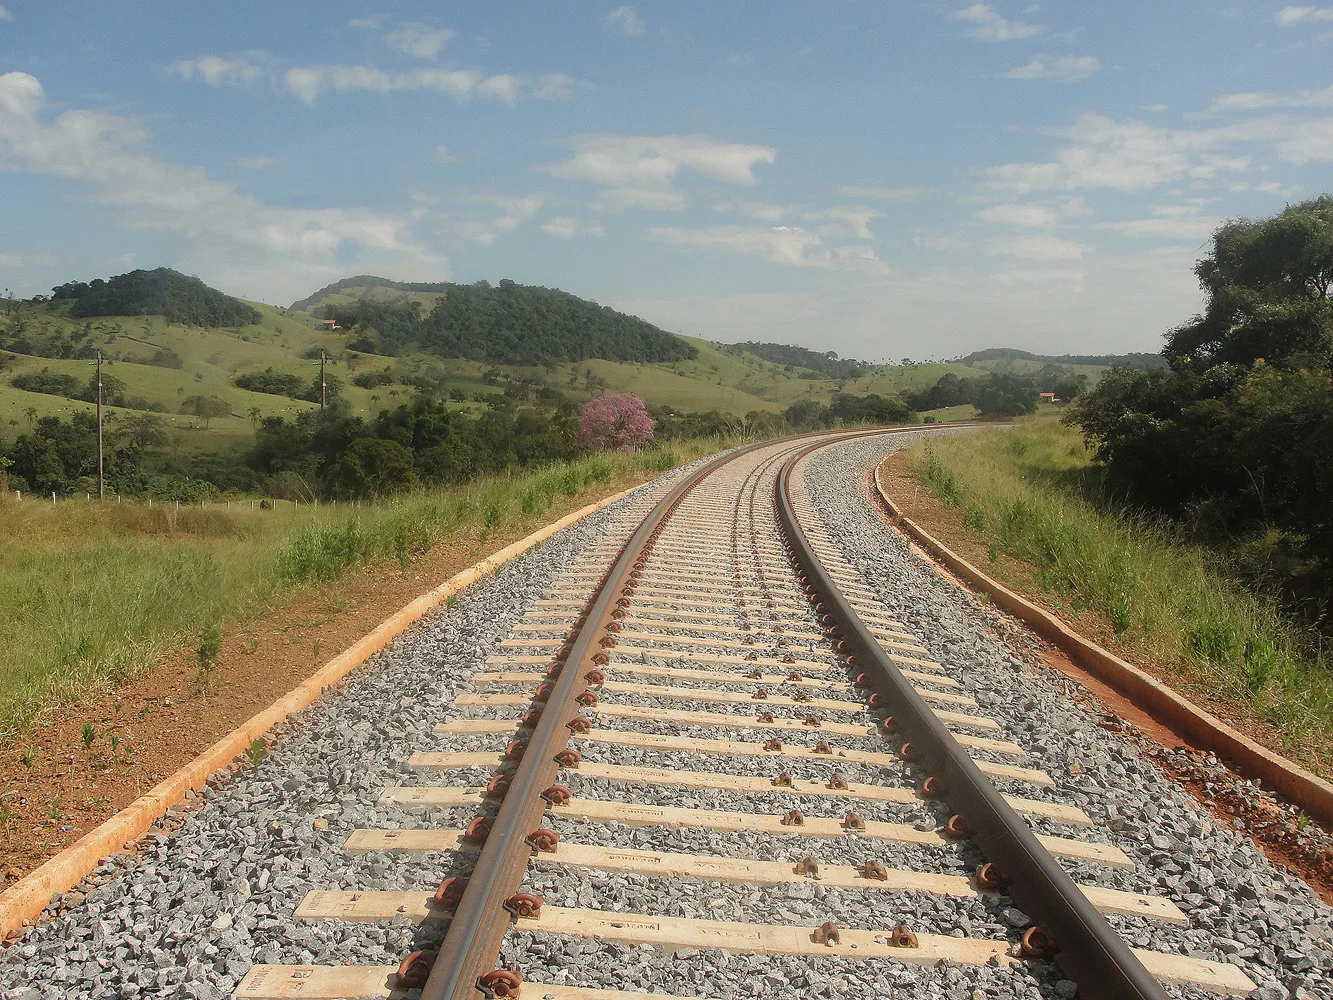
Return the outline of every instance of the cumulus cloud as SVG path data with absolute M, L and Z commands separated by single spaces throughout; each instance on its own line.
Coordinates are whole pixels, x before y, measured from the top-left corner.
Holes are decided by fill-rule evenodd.
M 1091 252 L 1092 248 L 1084 244 L 1049 235 L 1031 235 L 1000 241 L 992 245 L 992 250 L 997 253 L 1014 257 L 1024 260 L 1049 262 L 1079 260 L 1086 254 Z
M 607 213 L 619 213 L 631 208 L 641 208 L 656 211 L 679 211 L 687 206 L 687 198 L 678 191 L 669 189 L 659 190 L 628 188 L 608 188 L 601 191 L 595 201 L 589 203 L 589 207 L 597 211 Z
M 10 11 L 2 5 L 0 5 L 0 21 L 13 19 Z
M 1287 6 L 1275 13 L 1275 20 L 1278 25 L 1283 28 L 1296 26 L 1302 24 L 1321 22 L 1333 22 L 1333 7 L 1297 6 Z
M 314 65 L 293 68 L 287 71 L 284 78 L 287 89 L 307 104 L 313 105 L 321 93 L 365 90 L 387 95 L 398 91 L 432 90 L 447 94 L 462 102 L 477 96 L 488 96 L 511 104 L 517 99 L 520 79 L 507 73 L 489 77 L 477 70 L 454 70 L 438 68 L 422 68 L 399 73 L 392 73 L 370 66 Z
M 576 82 L 574 78 L 568 75 L 559 73 L 552 73 L 539 76 L 534 92 L 534 96 L 539 99 L 566 99 L 572 97 L 574 86 Z
M 577 137 L 573 143 L 575 152 L 571 159 L 544 167 L 546 172 L 557 177 L 592 181 L 614 187 L 657 188 L 669 186 L 679 171 L 687 168 L 719 181 L 743 185 L 754 184 L 753 167 L 759 164 L 773 164 L 776 152 L 768 146 L 719 142 L 705 135 L 693 135 L 639 136 L 595 135 Z
M 1101 68 L 1100 60 L 1094 56 L 1060 56 L 1038 55 L 1031 58 L 1027 64 L 1014 68 L 1003 74 L 1006 78 L 1017 79 L 1051 79 L 1061 82 L 1077 82 L 1088 79 Z
M 992 187 L 1019 193 L 1044 190 L 1069 190 L 1106 188 L 1129 192 L 1147 190 L 1167 182 L 1211 179 L 1222 173 L 1244 171 L 1251 165 L 1247 156 L 1228 156 L 1222 151 L 1230 143 L 1247 139 L 1240 132 L 1171 130 L 1134 121 L 1120 122 L 1098 114 L 1083 114 L 1072 127 L 1055 132 L 1068 141 L 1051 162 L 1013 163 L 990 168 L 987 173 Z
M 846 197 L 872 200 L 895 204 L 909 204 L 920 200 L 928 193 L 926 188 L 907 186 L 844 185 L 839 188 L 839 193 Z
M 1050 228 L 1060 221 L 1060 214 L 1053 208 L 1046 205 L 1029 203 L 1025 204 L 1013 203 L 993 205 L 975 213 L 975 217 L 986 222 L 1008 225 L 1035 228 Z
M 277 161 L 275 158 L 265 155 L 255 155 L 257 156 L 242 157 L 235 160 L 235 165 L 243 169 L 252 170 L 264 170 L 276 165 Z
M 225 84 L 242 85 L 253 85 L 267 74 L 261 65 L 243 57 L 229 58 L 206 54 L 196 59 L 180 60 L 168 67 L 168 71 L 187 80 L 198 78 L 213 86 L 221 86 Z
M 871 268 L 880 266 L 873 250 L 865 246 L 825 247 L 823 237 L 797 226 L 751 227 L 730 225 L 710 228 L 656 227 L 649 230 L 650 237 L 661 242 L 694 249 L 719 250 L 746 256 L 756 256 L 771 262 L 795 267 L 828 269 Z
M 607 17 L 607 23 L 624 36 L 631 37 L 643 36 L 646 32 L 646 26 L 632 6 L 621 6 L 611 11 Z
M 1242 92 L 1225 95 L 1213 104 L 1211 110 L 1216 112 L 1262 110 L 1272 108 L 1333 108 L 1333 84 L 1320 90 L 1305 90 L 1290 94 L 1281 94 L 1265 92 Z
M 363 209 L 291 209 L 269 205 L 254 197 L 239 193 L 233 184 L 210 179 L 202 170 L 153 158 L 135 149 L 147 134 L 135 121 L 101 111 L 71 110 L 47 120 L 45 96 L 39 80 L 23 72 L 0 74 L 0 169 L 65 178 L 87 187 L 96 202 L 124 211 L 124 224 L 131 228 L 174 232 L 204 242 L 295 257 L 328 259 L 350 245 L 393 251 L 417 250 L 406 230 L 408 220 L 398 215 Z
M 1129 236 L 1198 243 L 1207 240 L 1225 220 L 1219 216 L 1207 216 L 1202 214 L 1202 208 L 1200 204 L 1150 205 L 1151 218 L 1098 223 L 1096 229 L 1120 233 Z
M 686 205 L 686 197 L 673 187 L 680 172 L 688 170 L 718 181 L 740 185 L 754 184 L 753 167 L 774 162 L 775 152 L 771 147 L 720 142 L 705 135 L 630 136 L 592 135 L 572 139 L 573 154 L 568 160 L 543 166 L 542 171 L 562 179 L 590 181 L 601 186 L 600 197 L 589 206 L 600 212 L 616 212 L 635 207 L 657 210 L 678 210 Z
M 954 12 L 951 18 L 971 23 L 968 33 L 974 38 L 987 41 L 1003 41 L 1024 39 L 1042 34 L 1045 30 L 1044 26 L 1008 20 L 1001 16 L 992 4 L 986 3 L 978 3 Z
M 558 216 L 540 226 L 541 231 L 553 236 L 566 239 L 576 237 L 599 237 L 604 235 L 604 229 L 601 223 L 593 221 L 587 221 L 568 216 Z
M 401 53 L 421 59 L 431 59 L 437 56 L 446 43 L 456 35 L 452 30 L 440 29 L 431 29 L 416 23 L 407 23 L 385 34 L 384 41 L 389 47 Z

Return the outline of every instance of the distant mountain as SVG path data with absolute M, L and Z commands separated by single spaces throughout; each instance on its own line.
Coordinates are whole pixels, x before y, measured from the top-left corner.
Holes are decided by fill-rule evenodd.
M 1167 369 L 1167 360 L 1159 354 L 1147 353 L 1130 353 L 1118 355 L 1066 355 L 1056 356 L 1040 355 L 1013 348 L 993 348 L 974 352 L 961 360 L 964 364 L 984 361 L 1027 360 L 1047 364 L 1078 365 L 1131 368 L 1145 370 Z
M 745 342 L 729 345 L 722 345 L 725 350 L 746 351 L 773 363 L 788 366 L 803 368 L 831 379 L 855 379 L 871 367 L 868 363 L 852 359 L 840 359 L 836 352 L 819 352 L 795 345 L 758 342 Z
M 529 365 L 580 362 L 590 358 L 648 363 L 695 359 L 698 350 L 680 338 L 641 319 L 557 289 L 522 285 L 506 279 L 493 286 L 483 280 L 474 284 L 397 282 L 374 276 L 356 276 L 328 286 L 293 305 L 293 309 L 312 309 L 351 332 L 350 348 L 393 356 L 414 348 L 441 356 L 504 364 Z M 421 301 L 413 299 L 413 293 L 427 294 L 434 303 L 424 316 Z M 402 294 L 384 296 L 385 290 Z
M 70 282 L 53 289 L 52 300 L 74 299 L 70 312 L 72 317 L 137 316 L 162 315 L 171 323 L 210 327 L 234 327 L 258 323 L 262 317 L 260 312 L 246 303 L 212 288 L 197 278 L 185 275 L 169 268 L 162 267 L 150 271 L 139 269 L 104 280 L 99 278 L 89 283 Z

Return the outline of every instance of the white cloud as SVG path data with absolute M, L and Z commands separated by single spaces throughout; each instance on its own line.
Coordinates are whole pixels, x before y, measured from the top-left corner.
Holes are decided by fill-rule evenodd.
M 1003 76 L 1013 79 L 1051 79 L 1061 82 L 1077 82 L 1088 79 L 1101 68 L 1100 60 L 1094 56 L 1083 57 L 1038 55 L 1032 57 L 1027 64 L 1007 71 Z
M 444 164 L 452 164 L 460 162 L 460 157 L 455 154 L 444 144 L 437 144 L 434 151 L 434 158 L 437 163 Z
M 0 5 L 0 20 L 12 20 L 12 13 L 2 5 Z
M 632 6 L 621 6 L 611 11 L 607 17 L 607 23 L 625 36 L 630 37 L 643 36 L 646 32 L 646 26 Z
M 229 84 L 250 85 L 262 79 L 266 72 L 263 67 L 245 58 L 229 58 L 210 55 L 206 55 L 195 59 L 177 61 L 167 68 L 170 72 L 187 80 L 197 77 L 214 86 Z
M 787 266 L 830 269 L 875 267 L 879 263 L 871 248 L 858 246 L 825 247 L 823 239 L 817 234 L 795 226 L 749 227 L 731 225 L 711 228 L 656 227 L 649 230 L 649 237 L 665 243 L 695 249 L 718 250 L 760 258 Z
M 378 16 L 369 16 L 365 17 L 352 19 L 348 21 L 348 26 L 360 30 L 375 30 L 379 29 L 382 23 L 382 18 Z
M 366 66 L 315 65 L 292 68 L 286 72 L 285 81 L 287 88 L 307 104 L 314 104 L 321 92 L 367 90 L 386 95 L 400 91 L 433 90 L 448 94 L 461 102 L 476 96 L 489 96 L 510 104 L 517 99 L 521 79 L 507 73 L 489 77 L 476 70 L 449 70 L 437 68 L 420 68 L 397 74 Z
M 1172 205 L 1168 206 L 1149 206 L 1154 218 L 1098 223 L 1095 228 L 1131 236 L 1197 243 L 1207 240 L 1218 227 L 1225 221 L 1222 217 L 1201 215 L 1198 205 Z
M 775 153 L 772 147 L 718 142 L 706 135 L 638 136 L 596 135 L 578 137 L 574 141 L 575 153 L 571 159 L 542 168 L 549 173 L 560 178 L 587 180 L 618 187 L 657 188 L 669 186 L 681 168 L 688 168 L 716 180 L 735 184 L 750 185 L 754 183 L 753 166 L 774 163 Z
M 559 73 L 543 74 L 538 79 L 534 96 L 540 99 L 566 99 L 572 97 L 574 86 L 576 82 L 573 77 Z
M 58 258 L 50 252 L 22 253 L 0 252 L 0 267 L 55 267 L 58 263 Z M 0 20 L 8 19 L 7 16 L 0 16 Z M 0 11 L 4 11 L 1 6 Z
M 295 258 L 328 259 L 351 244 L 398 253 L 417 249 L 406 231 L 408 220 L 402 216 L 365 209 L 292 209 L 274 206 L 238 192 L 233 184 L 209 179 L 201 169 L 157 160 L 133 148 L 147 136 L 141 125 L 131 120 L 101 111 L 71 110 L 44 121 L 45 96 L 39 81 L 24 72 L 0 74 L 0 169 L 65 178 L 86 185 L 97 203 L 123 210 L 127 228 L 175 232 L 200 243 L 257 251 Z
M 826 220 L 833 220 L 837 225 L 821 228 L 821 235 L 836 237 L 844 236 L 859 239 L 868 240 L 874 238 L 869 226 L 870 220 L 881 216 L 880 212 L 861 206 L 836 206 L 829 208 L 804 213 L 804 218 L 809 221 Z
M 589 207 L 596 211 L 607 213 L 618 213 L 631 208 L 641 208 L 657 211 L 679 211 L 688 204 L 686 197 L 679 192 L 671 189 L 659 190 L 628 188 L 609 188 L 601 191 L 596 201 L 590 203 Z
M 921 200 L 928 193 L 926 188 L 906 186 L 899 187 L 864 185 L 844 185 L 839 188 L 839 193 L 845 197 L 866 199 L 896 204 L 907 204 Z
M 512 107 L 517 102 L 522 84 L 521 78 L 512 74 L 498 74 L 481 81 L 476 88 L 476 93 L 481 96 L 492 97 Z
M 1106 188 L 1129 192 L 1147 190 L 1171 181 L 1212 179 L 1220 173 L 1245 171 L 1251 164 L 1247 157 L 1225 156 L 1220 150 L 1230 142 L 1254 139 L 1239 132 L 1170 130 L 1134 121 L 1118 122 L 1098 114 L 1083 114 L 1072 127 L 1055 131 L 1069 141 L 1052 162 L 1012 163 L 990 168 L 987 172 L 992 187 L 1020 193 L 1042 190 L 1068 190 Z
M 992 245 L 992 251 L 1025 260 L 1051 262 L 1060 261 L 1079 260 L 1086 254 L 1091 252 L 1092 248 L 1083 244 L 1049 235 L 1032 235 L 1000 241 Z
M 913 236 L 913 243 L 923 248 L 942 252 L 955 252 L 969 249 L 971 245 L 970 241 L 960 236 L 949 234 L 918 231 Z
M 987 41 L 1002 41 L 1015 40 L 1033 37 L 1046 31 L 1043 26 L 1007 20 L 1001 16 L 990 3 L 976 3 L 966 8 L 953 12 L 951 18 L 968 22 L 972 25 L 968 33 L 974 38 Z
M 1280 94 L 1265 92 L 1245 92 L 1223 95 L 1210 109 L 1215 112 L 1258 110 L 1277 107 L 1290 108 L 1333 108 L 1333 84 L 1320 90 L 1310 90 L 1300 91 L 1293 94 Z
M 436 57 L 445 44 L 453 38 L 455 34 L 452 30 L 438 29 L 430 29 L 418 23 L 406 23 L 386 34 L 384 40 L 387 45 L 396 51 L 422 59 L 431 59 Z
M 540 226 L 541 230 L 549 235 L 561 238 L 586 237 L 599 237 L 604 235 L 604 229 L 601 223 L 593 221 L 584 221 L 568 216 L 559 216 Z
M 1333 7 L 1320 8 L 1313 6 L 1287 6 L 1275 13 L 1275 20 L 1278 25 L 1285 28 L 1307 23 L 1333 21 Z
M 983 221 L 1000 224 L 1036 228 L 1048 228 L 1057 224 L 1060 219 L 1059 212 L 1047 205 L 1030 203 L 1026 204 L 1007 203 L 991 206 L 975 213 L 975 217 Z
M 255 155 L 257 156 L 242 157 L 235 160 L 235 165 L 243 169 L 260 171 L 258 170 L 264 170 L 276 165 L 277 161 L 275 158 L 265 155 Z

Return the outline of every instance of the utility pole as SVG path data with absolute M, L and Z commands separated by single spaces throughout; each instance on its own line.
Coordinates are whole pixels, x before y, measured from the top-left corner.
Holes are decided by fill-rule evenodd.
M 103 359 L 100 348 L 97 352 L 96 367 L 96 404 L 97 426 L 97 469 L 99 501 L 104 498 L 103 451 L 102 387 L 102 369 Z
M 326 400 L 326 384 L 325 375 L 326 355 L 324 350 L 321 350 L 321 354 L 320 365 L 321 369 L 320 382 L 320 401 L 321 411 L 325 410 Z

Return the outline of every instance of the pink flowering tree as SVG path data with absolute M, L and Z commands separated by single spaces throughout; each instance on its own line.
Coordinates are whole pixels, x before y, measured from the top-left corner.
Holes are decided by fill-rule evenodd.
M 629 451 L 651 438 L 654 427 L 653 421 L 646 411 L 643 399 L 631 392 L 594 398 L 584 405 L 580 415 L 579 432 L 579 443 L 590 450 L 619 449 Z

